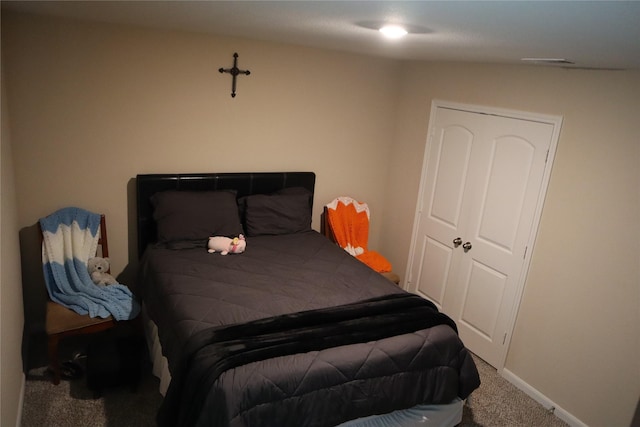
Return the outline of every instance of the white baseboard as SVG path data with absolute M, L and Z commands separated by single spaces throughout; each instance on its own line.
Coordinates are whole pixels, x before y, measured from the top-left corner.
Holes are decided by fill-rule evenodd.
M 553 412 L 554 415 L 571 426 L 572 427 L 588 427 L 588 426 L 544 395 L 523 380 L 512 372 L 505 368 L 504 367 L 501 374 L 504 378 L 526 394 L 540 404 L 546 409 Z

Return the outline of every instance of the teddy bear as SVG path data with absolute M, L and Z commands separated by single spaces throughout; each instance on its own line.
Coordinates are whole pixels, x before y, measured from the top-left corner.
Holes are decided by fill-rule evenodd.
M 246 248 L 246 241 L 244 236 L 241 233 L 239 236 L 232 239 L 227 237 L 221 236 L 217 236 L 209 237 L 208 243 L 207 245 L 209 253 L 220 252 L 221 255 L 226 255 L 229 253 L 233 253 L 238 254 L 243 252 Z
M 110 267 L 109 258 L 93 257 L 88 260 L 87 267 L 91 278 L 94 283 L 98 286 L 105 286 L 114 284 L 118 283 L 112 275 L 108 273 Z

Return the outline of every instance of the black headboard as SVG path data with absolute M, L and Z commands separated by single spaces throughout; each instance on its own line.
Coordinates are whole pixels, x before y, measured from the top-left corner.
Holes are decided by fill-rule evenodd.
M 153 210 L 150 200 L 151 196 L 157 192 L 169 190 L 196 191 L 236 190 L 238 197 L 256 194 L 268 194 L 288 187 L 304 187 L 313 193 L 315 184 L 315 172 L 257 172 L 255 173 L 201 173 L 179 174 L 145 174 L 137 175 L 136 182 L 138 256 L 141 256 L 148 244 L 156 241 L 156 226 L 153 216 Z

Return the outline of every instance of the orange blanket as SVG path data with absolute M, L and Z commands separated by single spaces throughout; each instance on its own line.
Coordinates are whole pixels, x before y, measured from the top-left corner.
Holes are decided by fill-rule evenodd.
M 368 207 L 366 203 L 361 203 L 349 197 L 339 197 L 327 205 L 327 218 L 337 244 L 350 254 L 366 264 L 376 271 L 381 273 L 388 272 L 392 270 L 390 262 L 383 256 L 375 251 L 369 251 L 367 246 L 368 244 L 369 222 L 370 215 Z

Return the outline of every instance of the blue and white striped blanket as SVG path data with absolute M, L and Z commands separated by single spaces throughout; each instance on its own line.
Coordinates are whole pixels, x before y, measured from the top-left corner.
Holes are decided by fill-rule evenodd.
M 47 217 L 39 219 L 43 235 L 42 256 L 45 281 L 50 298 L 80 314 L 87 314 L 91 317 L 107 318 L 110 314 L 117 320 L 126 320 L 135 318 L 141 309 L 129 289 L 120 283 L 100 288 L 94 284 L 87 269 L 88 258 L 95 256 L 99 237 L 100 215 L 75 207 L 62 208 Z

